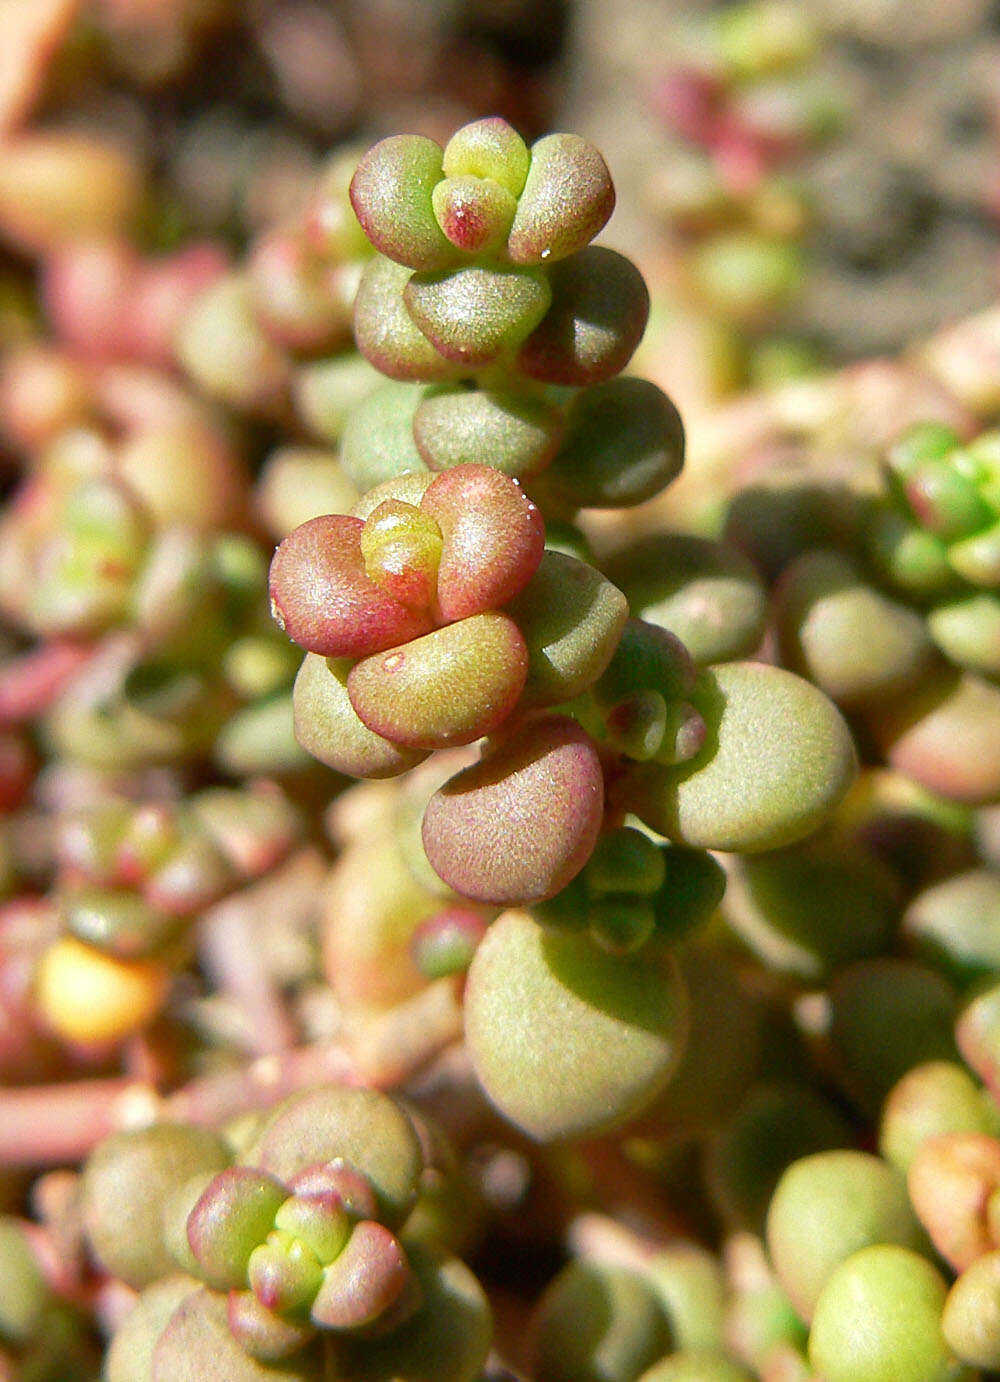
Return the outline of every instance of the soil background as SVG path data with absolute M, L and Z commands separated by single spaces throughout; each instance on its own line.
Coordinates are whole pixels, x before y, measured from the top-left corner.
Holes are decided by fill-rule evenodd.
M 802 159 L 793 170 L 808 186 L 815 220 L 806 244 L 810 269 L 806 288 L 785 317 L 790 332 L 812 338 L 832 362 L 896 351 L 941 324 L 994 302 L 1000 261 L 1000 5 L 994 0 L 801 0 L 823 34 L 819 73 L 843 107 L 842 128 L 825 146 Z M 666 231 L 650 212 L 646 188 L 672 155 L 671 139 L 651 108 L 650 88 L 678 57 L 687 24 L 714 8 L 708 0 L 577 0 L 568 19 L 565 83 L 558 122 L 591 137 L 609 158 L 618 190 L 618 207 L 606 237 L 642 259 L 655 252 Z

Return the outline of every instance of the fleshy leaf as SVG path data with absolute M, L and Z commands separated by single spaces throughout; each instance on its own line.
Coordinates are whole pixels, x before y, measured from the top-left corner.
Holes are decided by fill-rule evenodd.
M 254 1249 L 265 1240 L 273 1226 L 275 1213 L 288 1195 L 286 1187 L 274 1177 L 247 1167 L 232 1167 L 216 1176 L 202 1194 L 188 1216 L 187 1227 L 188 1242 L 205 1281 L 216 1290 L 245 1287 L 247 1265 Z
M 626 698 L 653 690 L 669 701 L 688 696 L 695 686 L 697 673 L 686 647 L 675 635 L 665 629 L 641 619 L 628 619 L 607 667 L 594 688 L 594 695 L 598 705 L 611 710 Z
M 251 1290 L 229 1292 L 227 1304 L 227 1318 L 229 1329 L 244 1351 L 257 1361 L 272 1365 L 294 1357 L 314 1338 L 315 1330 L 310 1324 L 283 1318 L 266 1308 Z
M 322 1268 L 314 1253 L 304 1243 L 288 1234 L 274 1230 L 267 1240 L 254 1248 L 249 1258 L 247 1272 L 250 1288 L 264 1307 L 278 1314 L 298 1315 L 312 1301 L 322 1281 Z
M 867 582 L 851 560 L 830 550 L 806 552 L 784 571 L 777 593 L 777 619 L 786 665 L 806 676 L 839 703 L 851 703 L 886 695 L 920 678 L 932 651 L 922 615 L 907 606 L 889 599 Z
M 333 1336 L 328 1342 L 335 1376 L 378 1379 L 387 1382 L 391 1379 L 404 1379 L 408 1382 L 476 1382 L 480 1378 L 490 1345 L 492 1326 L 490 1307 L 478 1281 L 459 1259 L 453 1257 L 439 1258 L 411 1244 L 406 1248 L 424 1304 L 412 1317 L 387 1333 L 374 1337 Z
M 404 383 L 396 380 L 379 385 L 352 409 L 344 428 L 341 442 L 340 461 L 347 475 L 361 492 L 368 491 L 384 481 L 404 473 L 423 471 L 427 468 L 414 442 L 413 431 L 414 416 L 424 394 L 421 384 Z
M 584 866 L 594 847 L 603 817 L 603 779 L 596 747 L 576 722 L 566 717 L 548 715 L 525 723 L 478 763 L 455 776 L 432 797 L 425 812 L 422 833 L 428 859 L 441 878 L 465 897 L 498 904 L 542 900 L 561 890 Z
M 942 668 L 888 702 L 869 709 L 866 718 L 874 737 L 893 768 L 948 799 L 975 804 L 995 801 L 1000 794 L 1000 689 L 993 682 L 973 674 Z
M 591 246 L 554 266 L 549 275 L 553 303 L 542 321 L 522 345 L 517 358 L 518 367 L 531 378 L 554 384 L 587 385 L 609 380 L 624 369 L 642 338 L 649 312 L 649 294 L 640 272 L 628 259 L 607 248 Z
M 325 1375 L 323 1360 L 319 1353 L 302 1353 L 288 1360 L 271 1365 L 259 1362 L 244 1349 L 229 1327 L 226 1298 L 204 1288 L 186 1297 L 173 1314 L 154 1351 L 151 1382 L 231 1382 L 320 1382 Z
M 347 687 L 351 702 L 362 721 L 376 734 L 412 749 L 433 749 L 469 743 L 498 727 L 514 708 L 524 686 L 528 660 L 524 641 L 514 621 L 501 612 L 490 611 L 465 618 L 398 647 L 358 661 L 347 676 Z
M 163 1239 L 163 1206 L 170 1195 L 193 1176 L 206 1172 L 215 1173 L 227 1166 L 231 1155 L 222 1139 L 204 1129 L 164 1123 L 141 1130 L 117 1133 L 105 1139 L 92 1154 L 84 1169 L 81 1185 L 81 1201 L 85 1228 L 93 1252 L 106 1270 L 138 1289 L 175 1270 L 175 1263 Z
M 709 729 L 704 747 L 693 759 L 675 767 L 637 764 L 622 787 L 622 802 L 653 828 L 681 842 L 705 848 L 745 852 L 773 849 L 808 835 L 830 814 L 850 785 L 857 767 L 852 736 L 835 706 L 813 685 L 782 669 L 758 663 L 728 663 L 703 672 L 690 698 Z
M 502 117 L 488 117 L 467 124 L 454 133 L 444 148 L 443 159 L 444 174 L 449 178 L 469 176 L 496 181 L 516 198 L 522 194 L 532 157 L 521 136 Z
M 560 260 L 586 246 L 607 222 L 615 206 L 614 188 L 605 161 L 596 148 L 582 137 L 572 134 L 558 133 L 543 137 L 532 146 L 530 167 L 508 240 L 508 252 L 514 263 L 531 264 Z
M 540 512 L 514 480 L 489 466 L 461 466 L 436 475 L 426 489 L 419 507 L 437 522 L 444 539 L 438 573 L 437 612 L 442 622 L 452 622 L 503 605 L 525 587 L 539 566 L 544 548 L 544 523 Z
M 334 1260 L 345 1246 L 351 1230 L 350 1219 L 339 1195 L 333 1189 L 305 1193 L 300 1191 L 285 1200 L 274 1216 L 274 1226 L 279 1230 L 301 1240 L 324 1265 Z
M 451 378 L 460 372 L 458 364 L 440 354 L 417 326 L 405 306 L 403 293 L 412 275 L 410 270 L 377 255 L 365 268 L 360 281 L 354 305 L 354 335 L 359 351 L 382 374 L 399 381 L 433 381 Z
M 501 354 L 513 352 L 538 325 L 549 308 L 552 297 L 546 276 L 531 270 L 472 265 L 462 269 L 436 274 L 413 274 L 403 292 L 403 302 L 415 325 L 440 355 L 463 366 L 477 368 L 495 361 Z
M 647 1368 L 672 1350 L 673 1340 L 668 1316 L 651 1282 L 630 1265 L 577 1259 L 565 1266 L 547 1287 L 538 1304 L 534 1320 L 531 1375 L 549 1382 L 597 1382 L 601 1378 L 630 1378 L 644 1382 Z M 715 1382 L 707 1374 L 699 1375 L 699 1382 Z
M 456 253 L 442 231 L 433 210 L 432 199 L 434 188 L 444 175 L 442 149 L 432 140 L 422 135 L 396 135 L 380 141 L 363 156 L 351 182 L 350 198 L 358 219 L 368 238 L 379 252 L 396 262 L 414 269 L 440 268 L 454 261 Z
M 288 635 L 307 650 L 331 657 L 358 657 L 389 648 L 428 631 L 432 626 L 428 613 L 407 607 L 381 590 L 367 575 L 359 543 L 364 524 L 360 518 L 345 515 L 324 515 L 297 527 L 279 546 L 271 563 L 270 590 L 273 616 Z
M 674 962 L 662 955 L 615 956 L 595 946 L 587 933 L 543 929 L 524 911 L 507 911 L 491 925 L 470 966 L 465 995 L 465 1039 L 476 1073 L 492 1102 L 519 1127 L 539 1140 L 584 1136 L 608 1128 L 635 1113 L 663 1087 L 680 1056 L 687 1028 L 687 1002 Z
M 671 631 L 681 640 L 694 660 L 701 665 L 749 656 L 760 644 L 768 618 L 768 595 L 752 563 L 733 545 L 682 533 L 663 533 L 638 540 L 610 557 L 605 573 L 626 593 L 633 616 Z
M 589 507 L 623 508 L 637 505 L 656 495 L 682 471 L 685 442 L 683 426 L 675 405 L 654 383 L 636 378 L 622 378 L 599 384 L 578 393 L 567 413 L 567 434 L 556 456 L 536 488 L 544 508 L 553 507 L 563 511 Z
M 395 1303 L 405 1289 L 410 1276 L 409 1264 L 404 1250 L 395 1235 L 377 1221 L 364 1220 L 356 1224 L 343 1250 L 325 1269 L 322 1284 L 311 1307 L 310 1316 L 318 1326 L 331 1329 L 354 1329 L 373 1323 Z
M 424 758 L 423 752 L 394 744 L 372 731 L 358 715 L 347 692 L 348 662 L 328 662 L 316 652 L 307 652 L 298 673 L 292 699 L 297 741 L 316 759 L 348 777 L 378 778 L 391 777 L 407 772 Z
M 242 1154 L 241 1161 L 268 1171 L 287 1182 L 317 1164 L 341 1159 L 365 1175 L 378 1199 L 380 1220 L 396 1228 L 411 1210 L 423 1161 L 417 1133 L 403 1110 L 385 1095 L 371 1090 L 327 1085 L 286 1099 L 269 1115 L 263 1127 Z
M 473 254 L 495 249 L 505 240 L 517 208 L 517 201 L 511 192 L 492 179 L 485 179 L 469 175 L 446 177 L 435 186 L 432 199 L 434 212 L 440 227 L 450 242 L 460 250 Z
M 555 453 L 563 433 L 562 411 L 538 392 L 522 390 L 491 390 L 442 387 L 424 394 L 413 417 L 413 437 L 421 457 L 432 470 L 443 471 L 462 464 L 486 462 L 507 475 L 523 480 L 545 468 Z
M 629 610 L 623 594 L 589 564 L 559 552 L 546 551 L 530 583 L 506 608 L 519 627 L 528 649 L 529 661 L 524 705 L 539 706 L 559 704 L 581 694 L 603 673 L 618 644 Z

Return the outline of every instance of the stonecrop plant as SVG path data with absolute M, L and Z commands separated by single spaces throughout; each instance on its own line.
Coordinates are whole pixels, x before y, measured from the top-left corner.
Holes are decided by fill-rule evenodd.
M 405 773 L 430 755 L 468 745 L 465 761 L 433 786 L 423 812 L 422 845 L 433 870 L 458 899 L 503 909 L 471 959 L 465 996 L 465 1039 L 486 1092 L 511 1119 L 539 1138 L 579 1134 L 614 1124 L 650 1100 L 667 1079 L 684 1043 L 686 1001 L 670 944 L 710 914 L 722 891 L 722 873 L 707 851 L 767 851 L 809 835 L 834 808 L 852 781 L 856 754 L 844 720 L 824 694 L 795 674 L 745 658 L 762 638 L 765 614 L 754 572 L 718 544 L 675 541 L 654 553 L 619 554 L 620 586 L 599 569 L 575 520 L 580 510 L 632 507 L 658 494 L 683 467 L 684 430 L 673 404 L 653 383 L 621 375 L 645 329 L 649 298 L 637 268 L 613 250 L 591 244 L 615 206 L 611 177 L 597 149 L 577 135 L 546 135 L 530 148 L 503 119 L 482 119 L 456 131 L 444 149 L 423 135 L 386 138 L 363 157 L 349 188 L 356 215 L 377 252 L 363 271 L 354 311 L 358 348 L 390 381 L 371 391 L 345 425 L 341 463 L 363 494 L 350 513 L 314 517 L 280 543 L 269 574 L 272 609 L 281 628 L 307 652 L 294 688 L 296 738 L 309 752 L 346 775 L 379 779 Z M 695 587 L 728 561 L 732 578 L 705 601 Z

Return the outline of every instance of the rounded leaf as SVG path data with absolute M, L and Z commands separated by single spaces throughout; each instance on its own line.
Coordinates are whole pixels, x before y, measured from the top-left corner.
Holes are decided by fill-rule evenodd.
M 472 175 L 443 178 L 435 187 L 432 198 L 435 215 L 442 230 L 451 243 L 466 253 L 477 254 L 497 248 L 506 237 L 517 209 L 517 200 L 510 191 L 493 180 L 480 178 Z
M 492 1338 L 492 1316 L 487 1299 L 475 1277 L 458 1258 L 436 1256 L 414 1245 L 408 1245 L 407 1250 L 423 1302 L 409 1320 L 381 1336 L 359 1338 L 335 1337 L 329 1343 L 335 1377 L 364 1379 L 371 1382 L 476 1382 L 480 1379 Z
M 1000 797 L 1000 686 L 974 674 L 942 669 L 935 675 L 928 675 L 889 702 L 867 709 L 866 721 L 892 768 L 949 799 L 975 805 L 995 801 Z
M 650 1286 L 638 1272 L 612 1263 L 577 1260 L 567 1264 L 549 1284 L 538 1303 L 533 1332 L 532 1376 L 540 1382 L 603 1382 L 609 1378 L 633 1378 L 671 1348 L 671 1333 L 667 1317 Z
M 949 660 L 969 670 L 993 677 L 1000 676 L 1000 600 L 995 592 L 980 592 L 938 605 L 927 614 L 927 629 L 938 648 Z
M 686 438 L 679 412 L 664 392 L 648 380 L 622 377 L 579 391 L 568 410 L 566 436 L 556 456 L 534 488 L 542 507 L 563 512 L 580 508 L 624 508 L 638 505 L 660 493 L 682 470 Z
M 414 269 L 438 268 L 454 261 L 455 253 L 441 229 L 435 216 L 432 201 L 435 186 L 444 176 L 442 149 L 436 142 L 424 136 L 411 134 L 391 136 L 374 145 L 361 159 L 350 184 L 350 199 L 365 234 L 379 252 L 396 262 Z
M 505 188 L 516 198 L 523 191 L 531 160 L 528 148 L 519 134 L 502 117 L 487 117 L 465 125 L 455 132 L 446 145 L 443 154 L 443 166 L 446 177 L 472 176 L 483 179 L 491 179 Z
M 170 1194 L 195 1175 L 222 1171 L 230 1161 L 229 1149 L 217 1135 L 198 1128 L 162 1123 L 140 1131 L 116 1133 L 102 1142 L 86 1163 L 80 1187 L 85 1230 L 96 1257 L 110 1273 L 138 1289 L 177 1269 L 163 1238 L 163 1207 Z
M 1000 1251 L 995 1250 L 985 1254 L 970 1265 L 953 1284 L 946 1300 L 942 1318 L 942 1328 L 945 1339 L 958 1357 L 967 1363 L 985 1370 L 1000 1370 Z
M 513 710 L 524 688 L 528 659 L 525 643 L 514 621 L 503 613 L 492 611 L 462 619 L 391 650 L 358 661 L 349 672 L 346 685 L 350 701 L 361 720 L 377 735 L 411 749 L 433 749 L 469 743 L 496 729 Z
M 851 560 L 836 552 L 815 551 L 803 554 L 784 571 L 777 595 L 777 618 L 784 661 L 792 669 L 803 674 L 839 703 L 854 703 L 889 694 L 920 676 L 927 664 L 932 649 L 923 618 L 915 610 L 891 600 L 867 582 Z
M 829 1278 L 816 1305 L 809 1342 L 809 1364 L 829 1382 L 903 1382 L 971 1382 L 973 1374 L 956 1360 L 942 1333 L 941 1318 L 947 1292 L 945 1280 L 931 1263 L 910 1249 L 891 1244 L 866 1247 L 848 1257 Z
M 519 390 L 467 389 L 459 387 L 444 387 L 424 393 L 413 417 L 413 439 L 424 462 L 434 471 L 442 471 L 464 464 L 485 462 L 507 475 L 523 480 L 543 469 L 553 457 L 563 433 L 562 410 L 535 391 Z
M 674 963 L 665 955 L 618 956 L 596 947 L 587 934 L 542 928 L 524 911 L 506 911 L 491 925 L 469 968 L 465 1001 L 466 1044 L 477 1075 L 491 1101 L 516 1125 L 538 1140 L 585 1136 L 609 1128 L 639 1111 L 663 1087 L 680 1056 L 687 1030 L 687 999 Z
M 555 265 L 548 276 L 553 301 L 543 320 L 522 345 L 516 363 L 527 376 L 549 383 L 575 386 L 593 384 L 613 378 L 624 369 L 643 336 L 649 312 L 649 294 L 639 270 L 627 259 L 608 248 L 592 246 Z
M 444 538 L 437 578 L 437 611 L 442 622 L 451 622 L 501 606 L 522 590 L 537 570 L 544 550 L 544 523 L 540 512 L 514 480 L 487 465 L 460 466 L 435 476 L 420 501 L 421 510 L 436 521 Z
M 885 956 L 857 962 L 838 972 L 828 990 L 831 1013 L 827 1038 L 834 1068 L 844 1088 L 866 1113 L 875 1117 L 891 1087 L 912 1067 L 929 1060 L 956 1060 L 954 1029 L 958 998 L 942 975 L 911 960 Z
M 324 1268 L 322 1283 L 310 1308 L 310 1316 L 314 1323 L 327 1329 L 353 1329 L 374 1323 L 399 1299 L 411 1279 L 408 1258 L 398 1239 L 379 1222 L 364 1220 L 355 1225 L 346 1244 L 334 1260 Z
M 367 1178 L 378 1197 L 379 1218 L 395 1229 L 405 1218 L 413 1204 L 423 1159 L 418 1136 L 405 1112 L 387 1096 L 372 1090 L 327 1086 L 290 1097 L 273 1110 L 241 1156 L 242 1163 L 268 1171 L 286 1183 L 292 1180 L 299 1172 L 326 1161 L 343 1160 Z
M 746 945 L 758 955 L 771 972 L 787 974 L 816 985 L 842 965 L 887 951 L 897 928 L 901 901 L 898 877 L 888 866 L 843 831 L 827 831 L 783 849 L 730 860 L 724 910 L 727 922 Z
M 186 1229 L 188 1242 L 204 1281 L 215 1289 L 226 1290 L 246 1286 L 247 1265 L 254 1249 L 265 1241 L 274 1224 L 275 1214 L 288 1196 L 288 1188 L 274 1177 L 249 1167 L 234 1166 L 218 1174 L 203 1191 L 188 1215 Z
M 963 871 L 928 887 L 910 901 L 903 919 L 903 933 L 915 953 L 961 986 L 979 979 L 986 980 L 1000 971 L 1000 875 L 991 869 L 979 868 Z
M 359 717 L 348 694 L 347 679 L 351 663 L 344 661 L 328 660 L 315 653 L 307 653 L 295 681 L 293 695 L 294 729 L 297 742 L 314 758 L 347 776 L 375 779 L 395 776 L 408 770 L 424 759 L 425 754 L 390 741 L 372 731 Z
M 443 273 L 413 274 L 403 292 L 403 302 L 415 325 L 440 355 L 465 367 L 479 368 L 516 349 L 543 319 L 552 299 L 546 275 L 529 270 L 475 265 Z
M 940 1060 L 926 1062 L 910 1070 L 893 1086 L 882 1108 L 879 1136 L 879 1152 L 906 1174 L 920 1146 L 929 1138 L 951 1132 L 1000 1134 L 1000 1111 L 983 1088 L 977 1084 L 965 1067 L 957 1062 Z
M 606 574 L 626 593 L 633 616 L 673 632 L 698 664 L 703 665 L 749 656 L 759 646 L 768 620 L 769 606 L 766 590 L 753 564 L 733 545 L 687 534 L 663 533 L 638 540 L 613 555 L 605 565 Z
M 607 222 L 615 206 L 615 192 L 607 165 L 598 150 L 584 138 L 573 134 L 557 133 L 543 137 L 532 146 L 530 167 L 508 240 L 508 252 L 514 263 L 531 264 L 560 260 L 587 245 Z
M 410 608 L 388 595 L 368 576 L 360 546 L 363 520 L 349 515 L 324 515 L 302 524 L 281 542 L 272 559 L 269 582 L 272 613 L 281 628 L 303 649 L 329 657 L 358 657 L 389 648 L 427 632 L 432 626 L 428 613 Z
M 451 378 L 460 371 L 456 364 L 439 353 L 417 326 L 404 304 L 403 293 L 412 275 L 411 270 L 377 255 L 366 265 L 360 280 L 354 304 L 353 325 L 356 344 L 364 358 L 381 373 L 393 379 L 431 381 Z
M 920 1252 L 926 1241 L 908 1198 L 905 1178 L 887 1162 L 862 1151 L 833 1150 L 798 1159 L 785 1171 L 773 1195 L 767 1217 L 767 1243 L 770 1259 L 785 1289 L 802 1318 L 809 1321 L 826 1279 L 847 1256 L 865 1246 L 891 1242 Z
M 505 904 L 542 900 L 557 893 L 581 870 L 592 852 L 603 820 L 604 794 L 600 761 L 594 743 L 573 719 L 549 715 L 525 722 L 479 762 L 456 775 L 430 799 L 423 818 L 422 837 L 428 860 L 442 879 L 462 895 L 475 900 Z
M 415 444 L 413 430 L 414 418 L 425 392 L 424 385 L 391 381 L 374 389 L 352 409 L 345 424 L 341 443 L 340 460 L 346 474 L 362 493 L 385 481 L 402 474 L 428 469 Z
M 819 1091 L 800 1083 L 768 1083 L 758 1080 L 707 1144 L 704 1175 L 715 1206 L 730 1229 L 746 1229 L 759 1236 L 764 1234 L 766 1214 L 776 1186 L 785 1169 L 802 1156 L 845 1145 L 852 1137 L 846 1121 Z
M 179 1273 L 163 1278 L 145 1289 L 114 1332 L 104 1363 L 105 1382 L 153 1382 L 153 1355 L 160 1336 L 174 1312 L 187 1297 L 203 1288 L 195 1278 Z
M 261 1363 L 247 1353 L 229 1328 L 226 1297 L 204 1289 L 187 1296 L 174 1311 L 153 1353 L 152 1382 L 320 1382 L 326 1376 L 321 1352 L 311 1350 L 280 1363 Z
M 618 645 L 629 611 L 624 595 L 589 564 L 559 552 L 546 550 L 530 583 L 507 605 L 507 612 L 515 620 L 526 642 L 529 661 L 523 704 L 531 706 L 555 705 L 581 694 L 604 672 Z
M 704 671 L 690 697 L 709 730 L 704 746 L 692 759 L 675 767 L 647 764 L 636 765 L 623 785 L 622 800 L 651 827 L 672 838 L 704 848 L 744 852 L 774 849 L 810 834 L 832 811 L 851 785 L 857 767 L 851 732 L 833 704 L 811 684 L 787 671 L 759 663 L 729 663 Z

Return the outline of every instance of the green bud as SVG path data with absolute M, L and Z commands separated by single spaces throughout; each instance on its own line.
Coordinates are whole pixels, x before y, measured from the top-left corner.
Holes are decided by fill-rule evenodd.
M 434 214 L 440 227 L 450 242 L 465 253 L 478 254 L 498 249 L 506 239 L 517 210 L 517 200 L 510 190 L 494 180 L 470 175 L 443 178 L 435 187 L 432 196 Z
M 636 953 L 646 944 L 656 928 L 656 913 L 649 899 L 631 895 L 608 893 L 591 901 L 589 912 L 589 934 L 601 948 L 615 955 L 627 955 Z
M 245 1272 L 251 1289 L 264 1308 L 278 1314 L 295 1314 L 312 1303 L 324 1279 L 321 1264 L 310 1248 L 299 1239 L 281 1231 L 273 1231 L 266 1241 L 252 1249 Z
M 443 171 L 448 178 L 470 176 L 481 179 L 491 179 L 501 185 L 516 198 L 521 196 L 532 158 L 525 143 L 513 128 L 501 117 L 491 117 L 469 123 L 455 132 L 445 147 L 443 157 Z
M 624 827 L 605 834 L 600 837 L 584 872 L 587 887 L 594 893 L 635 893 L 646 896 L 655 894 L 663 883 L 667 872 L 663 851 L 646 834 L 632 827 Z

